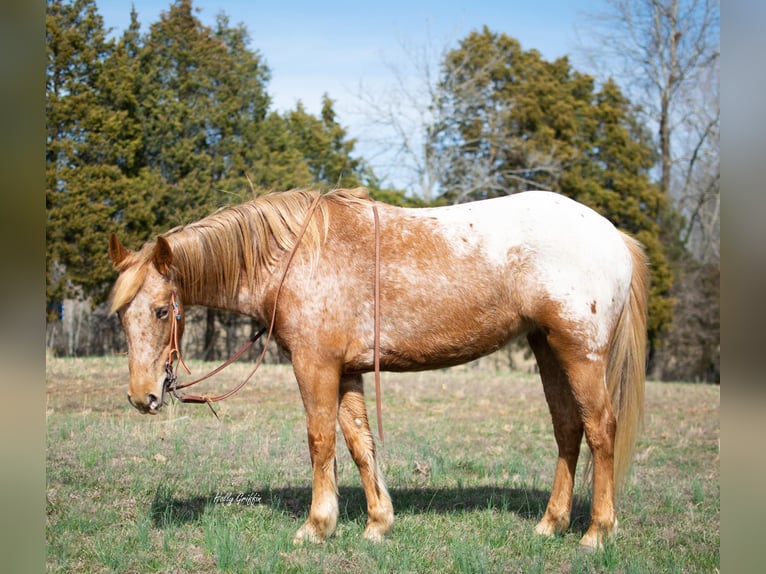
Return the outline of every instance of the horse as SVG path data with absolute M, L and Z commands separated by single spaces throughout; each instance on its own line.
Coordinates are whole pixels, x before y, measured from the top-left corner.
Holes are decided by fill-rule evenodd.
M 364 398 L 362 374 L 378 369 L 401 372 L 449 367 L 480 358 L 525 335 L 535 355 L 552 420 L 558 453 L 550 499 L 535 531 L 542 536 L 556 536 L 569 529 L 575 472 L 583 435 L 590 450 L 591 522 L 579 545 L 586 551 L 599 550 L 616 526 L 615 495 L 625 479 L 642 419 L 649 275 L 646 256 L 640 243 L 586 206 L 554 192 L 530 191 L 502 197 L 443 207 L 403 208 L 372 201 L 366 188 L 319 192 L 305 189 L 270 193 L 217 211 L 197 221 L 168 231 L 132 252 L 113 234 L 108 251 L 117 274 L 109 308 L 118 315 L 128 341 L 129 403 L 143 413 L 158 413 L 166 394 L 168 356 L 172 362 L 182 336 L 184 305 L 201 305 L 249 315 L 264 325 L 272 321 L 274 338 L 292 365 L 305 409 L 309 451 L 313 473 L 310 511 L 293 541 L 322 543 L 334 531 L 338 517 L 336 421 L 360 474 L 368 504 L 363 538 L 379 542 L 390 531 L 394 518 L 393 505 L 378 463 Z

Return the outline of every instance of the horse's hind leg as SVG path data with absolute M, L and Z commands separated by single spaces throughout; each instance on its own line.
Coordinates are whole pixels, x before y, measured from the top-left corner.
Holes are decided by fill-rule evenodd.
M 593 463 L 592 506 L 590 527 L 580 542 L 580 548 L 589 551 L 603 548 L 604 537 L 612 533 L 617 523 L 614 502 L 614 443 L 616 431 L 616 420 L 611 407 L 611 402 L 604 380 L 605 370 L 604 361 L 583 359 L 569 370 L 573 392 L 581 409 L 586 439 L 592 455 Z
M 323 366 L 313 357 L 297 357 L 294 353 L 293 362 L 296 376 L 306 412 L 308 440 L 313 473 L 311 506 L 308 518 L 295 535 L 294 543 L 311 542 L 323 542 L 335 529 L 338 515 L 336 451 L 336 424 L 338 411 L 339 373 L 335 366 Z
M 564 522 L 559 516 L 566 506 L 568 518 L 576 460 L 583 431 L 593 458 L 593 487 L 591 522 L 589 529 L 580 541 L 580 546 L 585 550 L 595 550 L 603 547 L 604 537 L 612 532 L 616 523 L 614 503 L 614 443 L 616 424 L 605 382 L 605 359 L 602 354 L 583 350 L 575 339 L 546 335 L 538 332 L 528 337 L 539 362 L 546 396 L 553 416 L 554 430 L 559 448 L 559 459 L 550 502 L 545 516 L 537 528 L 538 532 L 548 534 L 551 527 L 563 526 Z
M 367 501 L 368 519 L 363 535 L 365 539 L 380 541 L 393 524 L 393 507 L 375 456 L 375 448 L 374 441 L 369 425 L 363 391 L 362 375 L 347 376 L 341 379 L 338 419 L 349 450 L 359 470 Z
M 583 431 L 582 419 L 566 374 L 547 341 L 546 337 L 540 330 L 529 334 L 527 338 L 534 352 L 540 372 L 546 398 L 553 421 L 554 433 L 558 448 L 558 456 L 552 490 L 545 514 L 534 530 L 539 534 L 550 536 L 562 533 L 569 527 L 572 503 L 574 479 Z

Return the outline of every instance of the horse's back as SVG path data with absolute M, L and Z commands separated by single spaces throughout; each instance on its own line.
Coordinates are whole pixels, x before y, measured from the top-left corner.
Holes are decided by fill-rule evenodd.
M 582 331 L 591 339 L 593 348 L 605 345 L 611 328 L 627 297 L 632 271 L 632 259 L 620 232 L 605 218 L 586 206 L 561 195 L 549 192 L 532 191 L 499 198 L 439 208 L 404 210 L 412 226 L 417 221 L 440 240 L 441 249 L 432 248 L 432 252 L 411 253 L 417 261 L 414 266 L 430 276 L 423 291 L 424 300 L 447 299 L 475 312 L 482 308 L 492 310 L 491 315 L 515 334 L 532 324 L 548 327 L 564 322 Z M 449 289 L 459 291 L 459 296 L 448 293 Z M 503 304 L 506 309 L 504 313 L 498 311 Z M 430 239 L 424 242 L 430 245 L 435 241 Z
M 618 231 L 609 221 L 588 207 L 562 195 L 543 191 L 529 191 L 502 197 L 444 207 L 402 210 L 407 214 L 421 220 L 430 220 L 439 224 L 440 231 L 458 253 L 462 252 L 461 247 L 481 246 L 485 254 L 502 262 L 509 248 L 521 247 L 550 255 L 585 249 L 591 250 L 616 244 L 621 251 Z

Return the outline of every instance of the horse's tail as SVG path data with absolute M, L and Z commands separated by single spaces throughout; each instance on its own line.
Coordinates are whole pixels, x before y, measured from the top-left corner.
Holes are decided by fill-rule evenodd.
M 615 488 L 618 492 L 623 484 L 630 466 L 636 441 L 643 419 L 644 387 L 646 368 L 646 351 L 649 273 L 647 258 L 640 243 L 626 234 L 621 235 L 632 257 L 633 267 L 629 294 L 612 334 L 606 369 L 606 382 L 613 410 L 617 423 L 614 447 L 614 478 Z

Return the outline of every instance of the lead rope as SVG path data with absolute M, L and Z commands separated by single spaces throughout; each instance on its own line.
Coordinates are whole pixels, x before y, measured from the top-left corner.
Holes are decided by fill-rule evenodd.
M 373 199 L 372 207 L 374 218 L 375 253 L 374 288 L 374 370 L 376 401 L 376 412 L 378 432 L 381 444 L 384 444 L 384 439 L 382 419 L 382 403 L 380 379 L 380 228 L 379 217 L 376 203 Z

